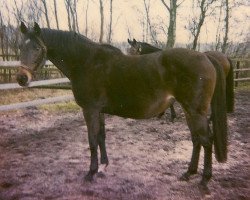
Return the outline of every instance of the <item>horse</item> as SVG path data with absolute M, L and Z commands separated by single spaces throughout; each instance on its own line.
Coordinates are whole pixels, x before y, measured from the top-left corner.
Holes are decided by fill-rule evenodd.
M 211 56 L 219 62 L 222 67 L 226 77 L 226 94 L 227 112 L 231 114 L 234 110 L 234 82 L 233 65 L 231 59 L 224 54 L 224 53 L 216 51 L 206 51 L 205 54 L 209 56 L 208 58 Z M 132 46 L 128 49 L 128 53 L 131 55 L 140 55 L 152 53 L 159 51 L 162 51 L 162 49 L 156 47 L 145 42 L 139 42 L 135 40 L 136 39 L 130 40 L 128 38 L 128 43 Z M 173 121 L 176 117 L 176 113 L 173 105 L 174 101 L 173 100 L 173 104 L 170 106 L 171 112 L 171 120 L 173 123 Z
M 199 154 L 202 145 L 204 149 L 204 168 L 200 184 L 201 188 L 208 190 L 208 183 L 212 176 L 212 148 L 214 143 L 216 160 L 224 163 L 227 159 L 227 121 L 225 99 L 225 76 L 216 60 L 206 58 L 204 54 L 194 51 L 180 48 L 161 51 L 151 54 L 136 56 L 125 55 L 118 49 L 110 45 L 105 45 L 94 42 L 82 35 L 72 32 L 42 28 L 36 23 L 30 29 L 21 21 L 20 30 L 23 37 L 20 48 L 20 57 L 21 65 L 16 75 L 17 82 L 22 86 L 28 86 L 37 70 L 41 69 L 47 58 L 71 80 L 73 94 L 78 105 L 82 108 L 87 127 L 90 155 L 90 163 L 89 170 L 85 177 L 85 181 L 92 181 L 98 170 L 109 163 L 105 143 L 105 131 L 104 114 L 109 114 L 127 118 L 140 119 L 146 119 L 156 116 L 168 107 L 172 95 L 179 102 L 185 111 L 186 120 L 191 133 L 193 145 L 193 151 L 191 160 L 187 171 L 181 176 L 181 180 L 188 180 L 191 175 L 197 173 Z M 208 119 L 211 104 L 213 129 L 210 129 Z M 98 159 L 98 146 L 100 150 L 100 166 Z

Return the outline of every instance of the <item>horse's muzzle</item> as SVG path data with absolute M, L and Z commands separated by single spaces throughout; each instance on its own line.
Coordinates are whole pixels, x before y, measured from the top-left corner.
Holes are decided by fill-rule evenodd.
M 28 86 L 32 79 L 32 75 L 28 70 L 21 68 L 19 68 L 19 70 L 17 74 L 16 73 L 16 78 L 17 82 L 19 85 L 25 87 L 23 86 Z

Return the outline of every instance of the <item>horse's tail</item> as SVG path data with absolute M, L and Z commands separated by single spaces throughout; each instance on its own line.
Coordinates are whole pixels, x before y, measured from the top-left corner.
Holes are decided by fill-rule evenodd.
M 228 60 L 230 64 L 230 69 L 228 74 L 226 78 L 226 96 L 227 108 L 227 112 L 230 113 L 234 111 L 234 79 L 233 66 L 232 61 L 229 57 Z
M 227 118 L 226 97 L 226 83 L 224 71 L 217 61 L 212 57 L 208 56 L 210 60 L 213 64 L 216 70 L 216 84 L 211 104 L 212 118 L 213 135 L 214 140 L 215 156 L 218 162 L 225 162 L 227 159 Z

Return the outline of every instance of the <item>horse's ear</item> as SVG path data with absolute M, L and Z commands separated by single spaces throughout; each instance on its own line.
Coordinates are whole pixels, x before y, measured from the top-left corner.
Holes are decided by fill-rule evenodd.
M 136 44 L 138 42 L 134 39 L 133 38 L 133 43 Z
M 127 40 L 130 45 L 132 44 L 132 41 L 128 39 Z
M 34 32 L 38 35 L 40 35 L 41 31 L 41 30 L 38 24 L 35 22 L 34 25 L 34 29 L 33 27 Z
M 28 32 L 28 29 L 24 23 L 25 22 L 21 22 L 20 29 L 20 31 L 24 34 Z

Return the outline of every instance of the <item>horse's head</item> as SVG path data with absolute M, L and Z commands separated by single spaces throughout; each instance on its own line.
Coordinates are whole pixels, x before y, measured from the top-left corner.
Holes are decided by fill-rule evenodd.
M 23 35 L 23 39 L 20 46 L 20 57 L 21 65 L 18 70 L 16 77 L 16 79 L 19 85 L 24 86 L 28 86 L 32 79 L 33 79 L 34 73 L 35 72 L 39 69 L 45 64 L 47 51 L 46 47 L 44 43 L 41 38 L 41 30 L 38 24 L 36 23 L 35 23 L 33 28 L 32 29 L 28 29 L 22 21 L 21 23 L 20 30 Z
M 128 43 L 129 43 L 131 47 L 128 49 L 128 53 L 131 55 L 141 55 L 142 47 L 141 48 L 141 43 L 136 41 L 135 39 L 131 40 L 128 39 Z

